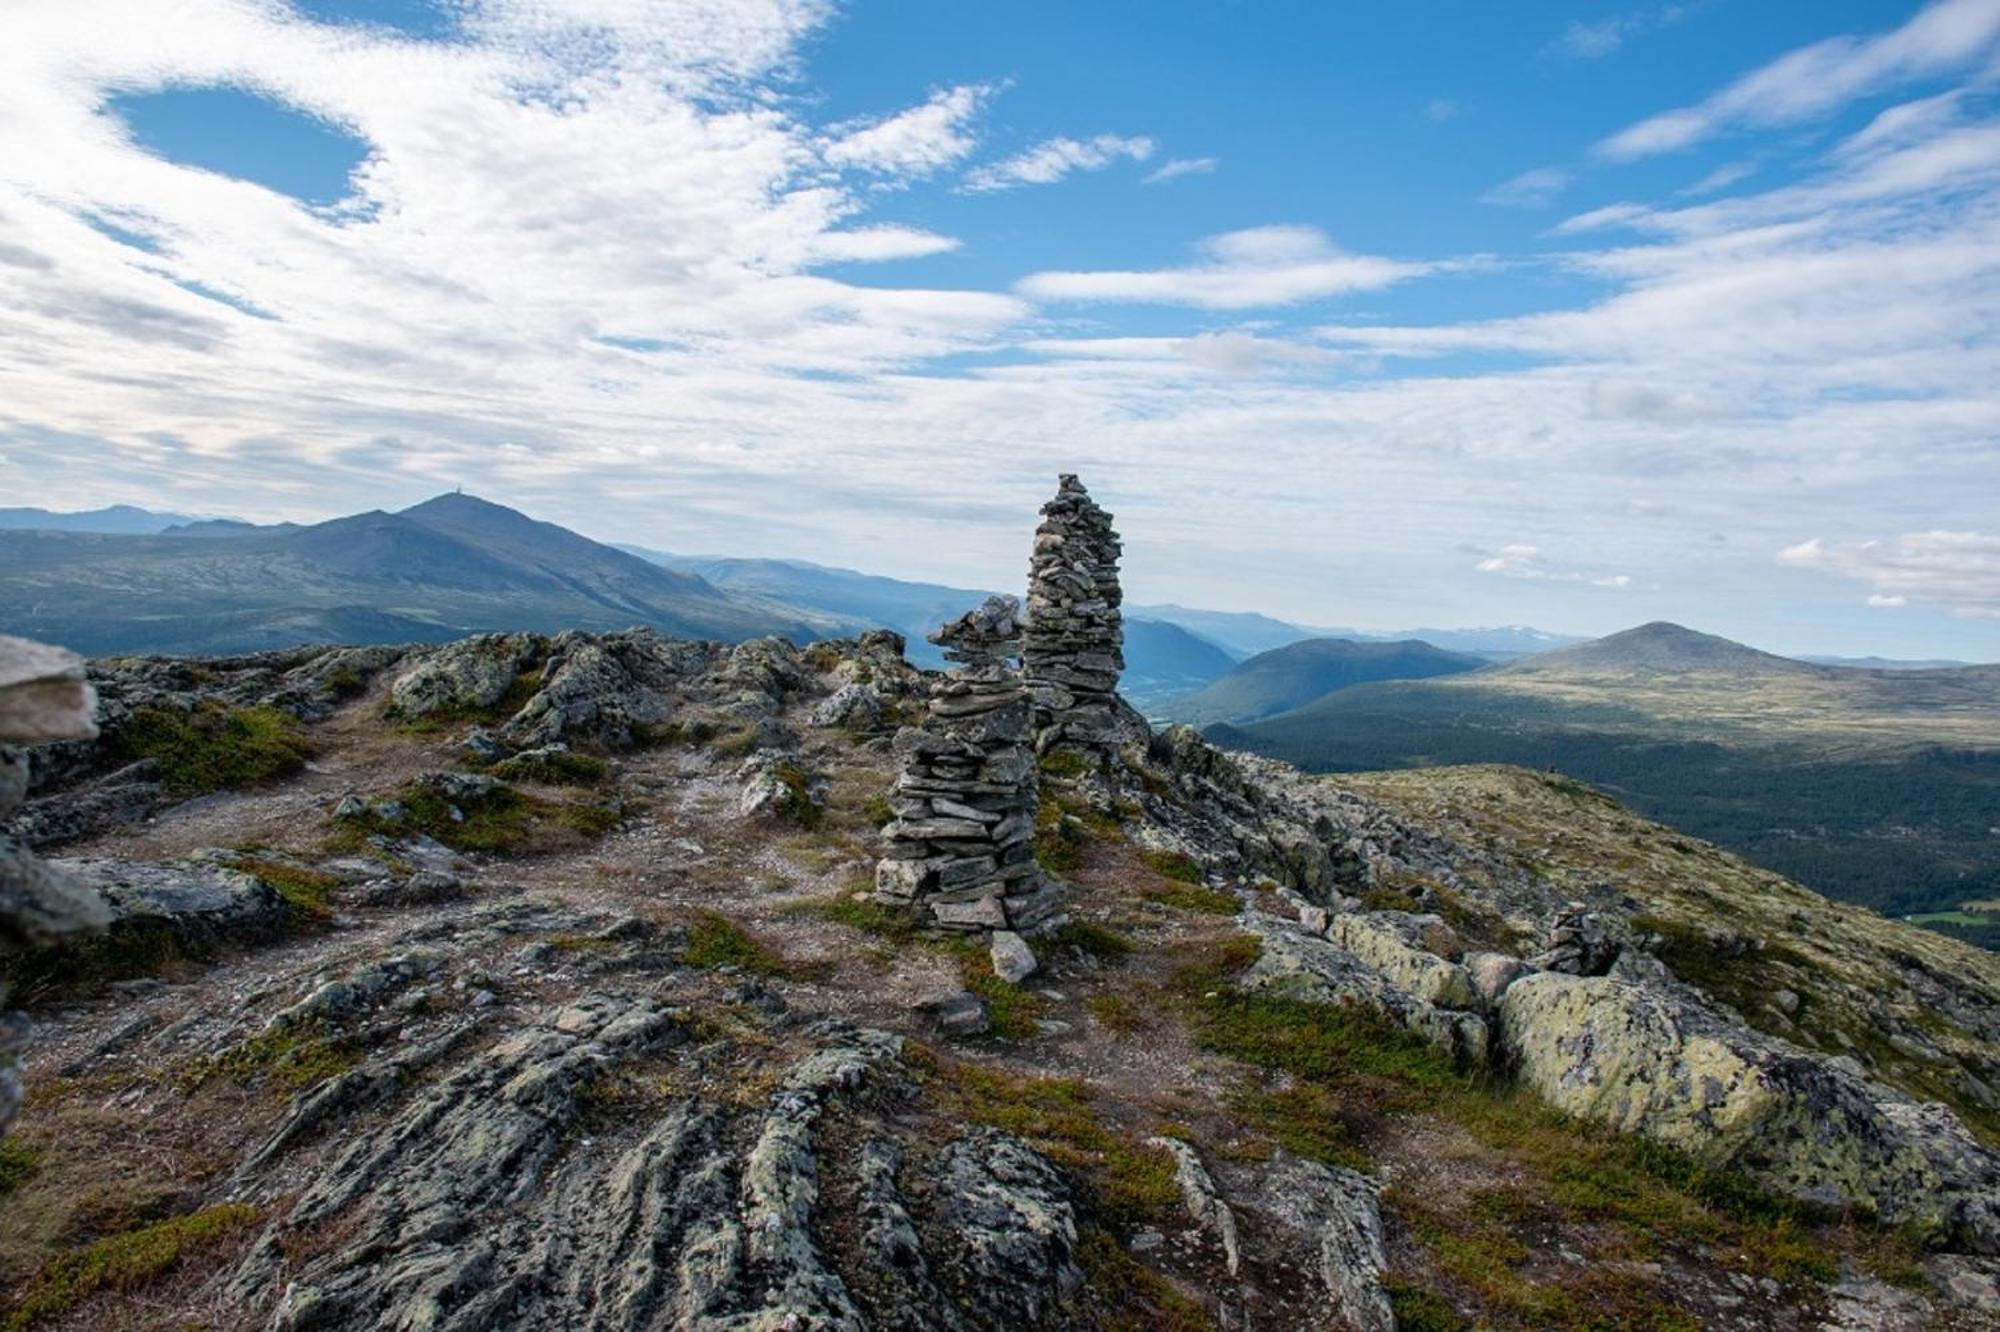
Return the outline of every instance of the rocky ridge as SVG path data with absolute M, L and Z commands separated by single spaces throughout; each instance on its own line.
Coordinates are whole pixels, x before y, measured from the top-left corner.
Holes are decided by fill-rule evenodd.
M 876 863 L 897 844 L 898 795 L 912 721 L 930 724 L 952 681 L 910 669 L 893 634 L 818 645 L 692 643 L 633 633 L 486 636 L 435 647 L 93 663 L 103 736 L 33 749 L 13 830 L 106 908 L 108 934 L 10 959 L 9 976 L 33 1017 L 25 1111 L 8 1148 L 0 1263 L 14 1326 L 802 1328 L 1981 1327 L 2000 1309 L 1994 1053 L 2000 1045 L 2000 974 L 1983 954 L 1830 903 L 1633 816 L 1575 783 L 1497 768 L 1323 779 L 1118 720 L 1101 762 L 1034 771 L 1036 871 L 1063 891 L 1024 972 L 877 893 Z M 137 1245 L 171 1258 L 123 1285 L 79 1281 Z M 177 759 L 191 744 L 233 780 L 204 789 Z

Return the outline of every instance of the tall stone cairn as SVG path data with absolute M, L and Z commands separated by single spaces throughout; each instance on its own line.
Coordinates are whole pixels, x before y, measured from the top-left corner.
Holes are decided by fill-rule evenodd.
M 1118 711 L 1116 688 L 1124 665 L 1120 585 L 1117 568 L 1122 548 L 1110 514 L 1093 501 L 1075 474 L 1062 474 L 1057 495 L 1042 508 L 1043 519 L 1034 539 L 1024 631 L 1023 671 L 1033 707 L 1037 749 L 1041 752 L 1063 749 L 1104 751 L 1113 747 Z
M 64 650 L 0 634 L 0 823 L 24 801 L 29 781 L 29 756 L 15 745 L 96 738 L 95 697 L 80 659 Z M 0 832 L 0 954 L 56 943 L 75 933 L 102 929 L 110 918 L 106 906 L 95 893 L 37 859 L 26 848 Z M 30 1025 L 20 1013 L 0 1013 L 0 1135 L 11 1125 L 21 1101 L 20 1060 Z M 5 984 L 0 982 L 0 1004 L 5 1000 Z
M 896 819 L 886 827 L 887 849 L 876 870 L 876 900 L 911 909 L 920 924 L 953 931 L 1028 930 L 1049 920 L 1057 906 L 1057 887 L 1039 871 L 1033 844 L 1037 792 L 1030 705 L 1012 661 L 1020 645 L 1019 602 L 998 595 L 930 636 L 953 665 L 933 682 L 924 724 L 898 732 L 894 745 L 904 764 L 889 800 Z

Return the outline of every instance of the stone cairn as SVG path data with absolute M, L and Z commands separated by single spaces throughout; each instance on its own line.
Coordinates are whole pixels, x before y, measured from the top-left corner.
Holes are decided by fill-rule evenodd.
M 0 821 L 9 817 L 25 798 L 30 774 L 27 753 L 11 745 L 95 739 L 95 694 L 86 679 L 82 661 L 71 653 L 26 640 L 0 635 Z M 0 832 L 0 954 L 51 944 L 78 932 L 102 929 L 109 921 L 109 910 L 97 895 L 34 857 L 26 848 Z M 23 1014 L 0 1012 L 0 1135 L 12 1124 L 22 1096 L 19 1061 L 30 1026 Z M 5 1002 L 5 984 L 0 982 L 0 1004 Z
M 954 931 L 1027 930 L 1047 922 L 1057 908 L 1057 886 L 1043 875 L 1034 857 L 1034 821 L 1037 799 L 1031 708 L 1012 660 L 1020 644 L 1019 604 L 1014 598 L 996 596 L 928 637 L 943 649 L 951 668 L 933 681 L 924 725 L 899 731 L 894 744 L 904 764 L 889 801 L 896 818 L 885 830 L 887 849 L 876 870 L 876 900 L 912 909 L 921 924 Z
M 1042 508 L 1043 519 L 1034 539 L 1022 651 L 1023 671 L 1033 706 L 1037 750 L 1044 753 L 1060 749 L 1104 752 L 1114 748 L 1117 712 L 1116 688 L 1124 663 L 1120 588 L 1117 567 L 1122 548 L 1109 513 L 1095 503 L 1074 474 L 1062 474 L 1057 495 Z

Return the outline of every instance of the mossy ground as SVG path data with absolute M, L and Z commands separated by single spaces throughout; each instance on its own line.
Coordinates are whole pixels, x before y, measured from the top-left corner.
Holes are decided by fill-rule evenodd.
M 161 783 L 171 795 L 187 796 L 266 783 L 301 770 L 313 749 L 297 719 L 273 707 L 241 708 L 210 704 L 185 711 L 164 707 L 139 708 L 109 737 L 108 748 L 121 760 L 150 759 L 158 765 Z
M 330 850 L 355 850 L 370 833 L 393 837 L 428 836 L 457 851 L 530 856 L 594 840 L 616 825 L 621 815 L 615 805 L 587 800 L 551 800 L 503 785 L 485 795 L 454 803 L 428 783 L 414 782 L 388 796 L 403 806 L 401 818 L 387 819 L 371 812 L 341 822 L 330 842 Z
M 211 1247 L 258 1220 L 258 1209 L 244 1204 L 225 1203 L 109 1236 L 45 1262 L 5 1311 L 4 1332 L 22 1332 L 68 1312 L 101 1291 L 134 1289 L 167 1273 L 192 1252 Z
M 758 975 L 775 976 L 785 974 L 789 968 L 782 956 L 768 945 L 757 939 L 742 927 L 719 913 L 707 911 L 699 914 L 690 926 L 684 959 L 688 965 L 708 969 L 732 967 Z

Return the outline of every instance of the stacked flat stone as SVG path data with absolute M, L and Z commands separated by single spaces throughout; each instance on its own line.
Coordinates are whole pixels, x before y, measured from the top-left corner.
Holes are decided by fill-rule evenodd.
M 1054 915 L 1057 893 L 1034 860 L 1034 818 L 1037 800 L 1031 710 L 1013 659 L 1020 647 L 1019 603 L 1012 597 L 991 597 L 981 606 L 929 636 L 953 665 L 933 682 L 924 725 L 899 731 L 894 745 L 904 764 L 889 801 L 896 818 L 885 830 L 887 848 L 876 874 L 876 900 L 911 909 L 920 924 L 956 931 L 1032 929 Z
M 9 745 L 96 738 L 95 699 L 81 660 L 67 651 L 20 639 L 0 635 L 0 821 L 4 821 L 24 800 L 30 773 L 26 753 Z M 0 953 L 54 943 L 73 933 L 104 928 L 110 913 L 97 894 L 35 858 L 25 847 L 0 833 Z M 21 1101 L 19 1060 L 30 1025 L 19 1013 L 0 1013 L 0 1135 L 11 1124 Z M 5 985 L 0 983 L 0 1002 L 5 1000 Z
M 1037 749 L 1043 753 L 1058 749 L 1105 750 L 1113 746 L 1118 710 L 1115 691 L 1123 668 L 1121 594 L 1117 568 L 1122 548 L 1110 514 L 1095 503 L 1074 474 L 1062 474 L 1057 495 L 1044 506 L 1032 553 L 1023 647 L 1023 671 L 1033 704 Z

